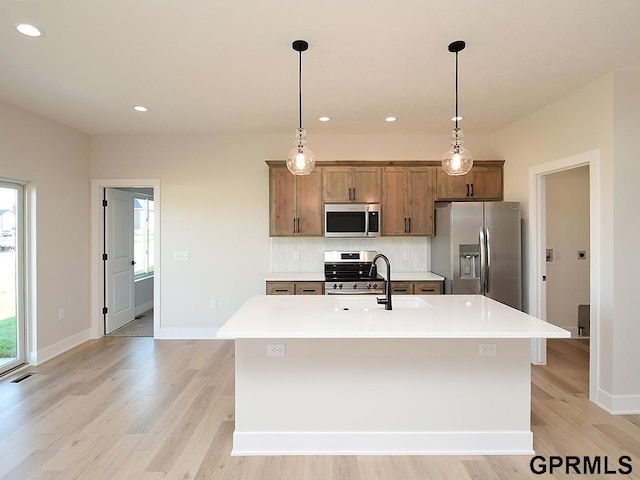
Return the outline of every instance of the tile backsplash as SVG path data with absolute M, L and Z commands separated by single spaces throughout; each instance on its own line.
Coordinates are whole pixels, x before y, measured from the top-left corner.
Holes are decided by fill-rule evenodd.
M 382 237 L 371 239 L 364 239 L 350 238 L 346 239 L 317 237 L 271 237 L 271 272 L 323 272 L 324 250 L 374 250 L 387 256 L 391 262 L 392 271 L 405 272 L 430 271 L 429 253 L 430 249 L 430 239 L 426 237 Z

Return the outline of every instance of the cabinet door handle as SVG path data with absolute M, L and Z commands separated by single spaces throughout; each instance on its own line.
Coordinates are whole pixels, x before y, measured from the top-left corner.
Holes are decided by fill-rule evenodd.
M 298 216 L 297 221 L 297 233 L 300 233 L 300 219 Z
M 407 288 L 394 288 L 393 291 L 396 292 L 407 292 Z
M 470 189 L 471 193 L 470 196 L 472 197 L 474 196 L 473 187 L 473 183 L 470 184 Z
M 311 292 L 316 292 L 316 290 L 314 289 L 302 289 L 302 292 L 309 292 L 313 293 Z
M 404 221 L 404 233 L 407 233 L 407 219 L 405 216 Z
M 294 216 L 293 221 L 293 232 L 294 234 L 297 233 L 296 230 L 296 219 Z
M 355 201 L 356 199 L 355 187 L 353 187 L 352 190 L 352 200 Z
M 433 288 L 422 288 L 421 291 L 424 292 L 435 292 L 435 289 Z
M 467 191 L 466 196 L 469 197 L 470 195 L 470 184 L 467 183 L 466 185 L 466 189 Z
M 409 217 L 408 220 L 408 233 L 411 233 L 411 217 Z
M 288 289 L 274 289 L 275 292 L 288 292 Z

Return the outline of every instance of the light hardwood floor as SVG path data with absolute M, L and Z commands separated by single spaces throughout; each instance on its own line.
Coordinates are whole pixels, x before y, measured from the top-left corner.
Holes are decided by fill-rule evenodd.
M 530 456 L 330 456 L 230 457 L 234 412 L 234 354 L 232 341 L 155 341 L 150 338 L 107 337 L 85 344 L 30 371 L 38 373 L 19 383 L 9 383 L 17 374 L 0 381 L 0 479 L 182 479 L 319 479 L 376 480 L 568 478 L 564 471 L 555 474 L 535 475 L 530 471 Z M 548 366 L 532 368 L 532 425 L 536 454 L 547 456 L 609 456 L 610 468 L 617 468 L 620 455 L 630 455 L 633 471 L 628 475 L 612 475 L 613 478 L 640 478 L 640 415 L 611 416 L 588 401 L 588 351 L 578 341 L 556 340 L 549 342 Z M 605 478 L 601 475 L 580 475 L 569 478 Z

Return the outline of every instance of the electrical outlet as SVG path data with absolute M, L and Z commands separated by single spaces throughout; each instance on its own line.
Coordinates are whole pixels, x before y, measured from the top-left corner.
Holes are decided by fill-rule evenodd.
M 267 347 L 267 356 L 277 356 L 284 357 L 285 355 L 285 344 L 268 344 Z
M 497 344 L 479 344 L 479 355 L 482 356 L 497 356 Z
M 63 320 L 65 317 L 65 309 L 63 308 L 59 308 L 58 313 L 58 318 L 59 320 Z
M 189 261 L 190 259 L 190 252 L 186 251 L 175 251 L 174 254 L 174 261 Z
M 216 310 L 217 308 L 217 300 L 210 300 L 210 310 Z

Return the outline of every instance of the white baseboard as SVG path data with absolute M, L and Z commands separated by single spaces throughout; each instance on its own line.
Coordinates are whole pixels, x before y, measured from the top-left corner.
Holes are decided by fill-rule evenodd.
M 534 455 L 532 431 L 519 431 L 517 432 L 234 432 L 232 456 L 277 455 L 521 455 Z
M 87 341 L 92 338 L 90 329 L 87 329 L 41 350 L 35 352 L 31 352 L 29 356 L 29 363 L 32 365 L 39 365 L 73 348 Z
M 162 327 L 155 330 L 154 335 L 154 339 L 218 339 L 217 334 L 219 328 L 180 328 Z
M 597 395 L 597 399 L 596 404 L 612 415 L 621 415 L 640 414 L 640 395 L 612 395 L 598 388 Z

